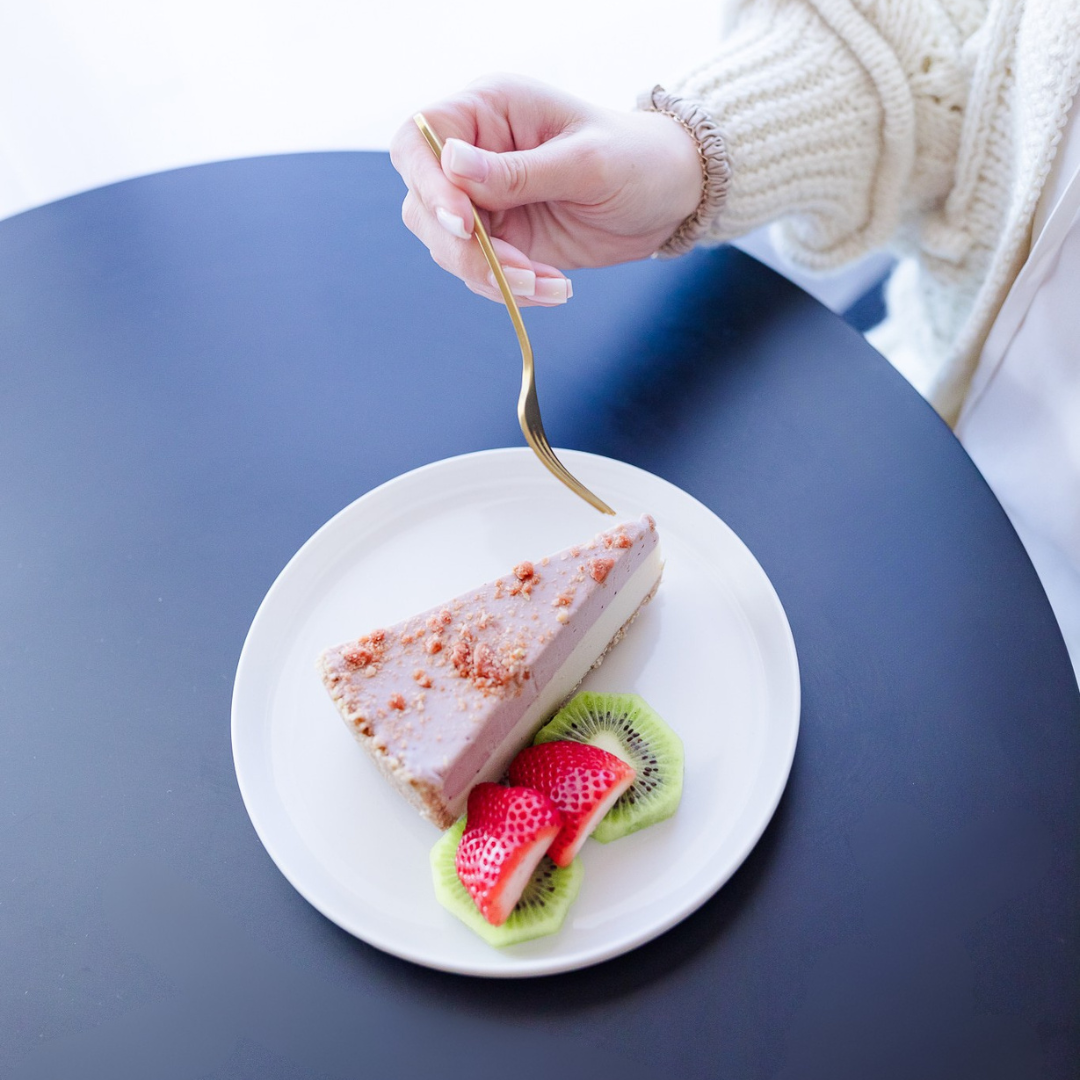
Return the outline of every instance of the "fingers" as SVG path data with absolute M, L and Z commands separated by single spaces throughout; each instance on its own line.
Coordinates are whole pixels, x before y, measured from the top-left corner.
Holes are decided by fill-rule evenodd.
M 556 267 L 533 260 L 526 269 L 521 263 L 526 257 L 514 247 L 498 239 L 493 239 L 492 245 L 511 291 L 521 306 L 554 306 L 565 303 L 573 294 L 571 282 Z M 488 268 L 485 258 L 486 282 L 489 291 L 483 294 L 502 303 L 504 301 L 493 272 Z
M 390 154 L 392 162 L 405 181 L 411 193 L 448 234 L 461 239 L 471 236 L 473 224 L 471 203 L 467 194 L 444 175 L 432 151 L 411 118 L 399 127 L 391 143 Z M 461 120 L 455 122 L 446 112 L 433 110 L 428 118 L 439 134 L 463 129 Z
M 460 139 L 450 138 L 445 143 L 441 164 L 445 178 L 463 192 L 478 206 L 491 211 L 502 211 L 537 203 L 567 201 L 577 203 L 590 202 L 597 187 L 598 164 L 592 160 L 589 141 L 567 133 L 555 137 L 534 148 L 497 153 L 480 148 Z
M 473 202 L 484 211 L 510 211 L 498 215 L 499 229 L 524 246 L 533 244 L 535 236 L 522 206 L 569 196 L 576 189 L 574 147 L 566 148 L 562 136 L 572 131 L 581 114 L 576 100 L 544 86 L 512 77 L 495 76 L 474 84 L 456 97 L 424 109 L 425 118 L 444 141 L 441 165 L 411 118 L 400 127 L 391 144 L 391 159 L 410 189 L 401 213 L 406 224 L 428 247 L 436 263 L 462 279 L 473 291 L 499 301 L 502 297 L 474 238 Z M 572 293 L 571 285 L 555 267 L 533 261 L 519 246 L 496 242 L 496 250 L 514 293 L 524 305 L 564 303 Z
M 579 201 L 584 191 L 595 187 L 597 165 L 602 163 L 585 134 L 596 110 L 583 101 L 550 86 L 516 76 L 492 75 L 473 83 L 465 94 L 474 111 L 476 123 L 474 132 L 449 130 L 444 137 L 442 174 L 484 210 L 500 211 L 542 202 Z
M 572 280 L 566 276 L 558 268 L 533 261 L 533 266 L 536 276 L 535 290 L 531 299 L 534 304 L 542 304 L 546 306 L 552 306 L 563 304 L 573 296 Z
M 448 234 L 427 211 L 411 191 L 403 202 L 402 217 L 407 227 L 428 247 L 434 261 L 443 269 L 461 279 L 473 292 L 499 303 L 503 303 L 503 297 L 481 248 L 475 238 L 462 239 Z M 498 238 L 492 238 L 492 245 L 512 292 L 520 306 L 551 306 L 563 303 L 572 296 L 572 286 L 557 268 L 531 260 L 516 247 Z

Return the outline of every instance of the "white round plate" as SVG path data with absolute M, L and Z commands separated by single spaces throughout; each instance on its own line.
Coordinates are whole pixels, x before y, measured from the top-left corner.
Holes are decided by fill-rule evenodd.
M 683 802 L 672 819 L 606 846 L 590 841 L 583 850 L 584 882 L 559 934 L 501 950 L 488 946 L 436 902 L 431 883 L 428 854 L 439 832 L 388 786 L 344 725 L 316 673 L 315 660 L 324 648 L 421 611 L 495 577 L 524 558 L 536 559 L 587 539 L 612 524 L 552 479 L 527 448 L 489 451 L 440 461 L 392 480 L 349 505 L 306 542 L 281 573 L 256 613 L 239 661 L 232 706 L 232 741 L 238 782 L 254 828 L 279 869 L 306 899 L 336 924 L 382 950 L 432 968 L 481 976 L 522 977 L 573 970 L 619 955 L 661 934 L 716 893 L 752 849 L 774 812 L 788 777 L 798 734 L 800 690 L 796 652 L 784 611 L 762 568 L 734 533 L 706 507 L 672 484 L 627 464 L 579 452 L 558 451 L 569 470 L 618 509 L 620 519 L 651 512 L 657 522 L 666 567 L 658 594 L 583 688 L 641 694 L 683 738 L 686 758 Z

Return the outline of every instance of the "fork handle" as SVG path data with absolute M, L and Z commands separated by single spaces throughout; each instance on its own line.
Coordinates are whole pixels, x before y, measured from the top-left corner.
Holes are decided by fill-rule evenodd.
M 502 294 L 523 351 L 528 350 L 530 364 L 532 359 L 531 349 L 517 303 L 512 293 L 501 265 L 496 256 L 492 243 L 475 206 L 470 202 L 474 223 L 474 233 L 498 285 Z M 443 145 L 439 137 L 429 125 L 422 113 L 416 113 L 414 117 L 414 121 L 435 155 L 437 160 L 441 161 Z
M 560 461 L 550 446 L 541 421 L 535 393 L 535 375 L 533 353 L 520 311 L 475 205 L 470 202 L 474 223 L 474 232 L 501 292 L 517 336 L 522 356 L 523 372 L 517 410 L 520 427 L 528 444 L 553 475 L 597 510 L 613 516 L 615 511 L 571 474 Z M 443 143 L 420 112 L 414 115 L 414 121 L 435 155 L 437 160 L 441 161 Z

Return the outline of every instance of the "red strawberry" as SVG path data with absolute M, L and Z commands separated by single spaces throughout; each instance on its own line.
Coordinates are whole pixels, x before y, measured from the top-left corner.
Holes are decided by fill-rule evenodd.
M 492 783 L 482 783 L 475 786 L 468 797 L 466 826 L 457 850 L 455 864 L 459 878 L 486 920 L 494 926 L 502 925 L 513 910 L 539 862 L 560 830 L 562 823 L 561 814 L 546 795 L 526 787 L 507 787 Z
M 633 768 L 616 756 L 596 746 L 574 741 L 553 741 L 529 747 L 520 752 L 510 766 L 509 775 L 512 783 L 533 788 L 547 795 L 563 814 L 564 824 L 548 853 L 554 862 L 561 867 L 569 866 L 586 839 L 619 797 L 632 783 L 636 774 Z

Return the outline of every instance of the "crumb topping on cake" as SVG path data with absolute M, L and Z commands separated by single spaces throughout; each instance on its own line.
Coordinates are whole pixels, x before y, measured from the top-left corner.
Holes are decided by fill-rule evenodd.
M 378 663 L 382 660 L 385 653 L 385 630 L 375 630 L 371 634 L 363 636 L 344 653 L 344 660 L 351 669 L 360 669 L 377 668 Z M 370 674 L 375 674 L 373 669 Z
M 589 571 L 590 576 L 598 583 L 603 583 L 613 567 L 615 562 L 614 558 L 608 557 L 590 559 L 588 563 Z

